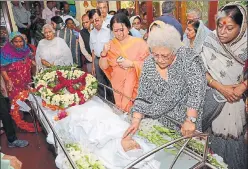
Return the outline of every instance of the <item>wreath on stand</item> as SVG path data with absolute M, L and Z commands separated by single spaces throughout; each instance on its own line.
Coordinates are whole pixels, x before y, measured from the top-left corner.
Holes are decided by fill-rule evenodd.
M 58 110 L 62 111 L 70 107 L 83 104 L 93 96 L 96 94 L 98 85 L 97 81 L 95 77 L 76 68 L 72 66 L 56 66 L 49 69 L 39 72 L 36 76 L 34 82 L 35 82 L 36 94 L 42 98 L 42 106 L 47 107 L 54 111 Z
M 36 131 L 33 123 L 27 122 L 22 119 L 19 111 L 20 106 L 17 103 L 18 100 L 23 101 L 24 101 L 28 98 L 29 94 L 29 91 L 27 90 L 25 90 L 21 92 L 17 95 L 15 97 L 12 102 L 12 108 L 10 113 L 17 126 L 18 127 L 23 130 L 27 131 L 28 132 L 34 132 Z M 38 122 L 37 121 L 37 125 L 38 131 L 41 131 L 41 128 Z

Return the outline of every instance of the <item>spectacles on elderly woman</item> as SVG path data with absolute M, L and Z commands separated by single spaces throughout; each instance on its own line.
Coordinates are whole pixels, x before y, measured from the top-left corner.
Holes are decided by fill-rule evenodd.
M 165 61 L 166 60 L 172 56 L 173 52 L 170 53 L 166 55 L 162 54 L 159 54 L 152 52 L 152 54 L 154 58 L 154 59 L 158 60 L 157 59 L 161 58 L 161 60 Z

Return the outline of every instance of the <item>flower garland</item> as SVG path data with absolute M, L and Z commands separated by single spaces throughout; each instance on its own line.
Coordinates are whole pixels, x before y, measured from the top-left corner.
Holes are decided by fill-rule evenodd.
M 97 158 L 96 156 L 91 153 L 89 153 L 85 150 L 82 150 L 81 146 L 78 144 L 66 144 L 66 149 L 68 152 L 70 156 L 75 163 L 77 165 L 78 169 L 106 169 L 103 165 Z M 66 159 L 65 164 L 68 166 L 70 166 L 69 162 Z
M 98 84 L 96 78 L 91 75 L 86 73 L 71 66 L 56 66 L 49 69 L 47 69 L 37 74 L 35 78 L 35 84 L 37 91 L 37 95 L 41 96 L 43 100 L 42 105 L 47 107 L 53 110 L 62 110 L 71 106 L 83 104 L 89 99 L 97 92 L 97 88 Z
M 180 138 L 180 134 L 173 130 L 171 130 L 163 126 L 162 124 L 155 120 L 149 119 L 145 119 L 141 121 L 140 130 L 138 131 L 138 135 L 146 139 L 150 142 L 158 146 L 162 145 L 175 139 Z M 227 166 L 223 161 L 222 157 L 221 157 L 216 154 L 212 154 L 209 152 L 207 156 L 207 161 L 214 166 L 219 169 L 225 169 L 228 167 Z M 204 153 L 204 143 L 196 139 L 192 139 L 188 144 L 187 147 L 188 147 L 197 153 L 201 155 Z M 165 152 L 166 151 L 173 153 L 173 154 L 177 152 L 177 151 L 169 149 L 170 148 L 165 148 Z M 174 146 L 180 149 L 180 146 L 184 143 L 182 142 L 177 143 L 179 144 L 174 144 Z
M 24 101 L 28 98 L 29 94 L 29 91 L 27 90 L 25 90 L 21 92 L 16 96 L 15 97 L 12 102 L 12 106 L 13 106 L 10 113 L 17 126 L 18 127 L 28 132 L 35 132 L 35 128 L 33 124 L 33 123 L 26 122 L 21 118 L 19 110 L 20 106 L 17 104 L 17 100 Z M 40 128 L 38 121 L 37 123 L 38 131 L 41 131 L 41 126 Z

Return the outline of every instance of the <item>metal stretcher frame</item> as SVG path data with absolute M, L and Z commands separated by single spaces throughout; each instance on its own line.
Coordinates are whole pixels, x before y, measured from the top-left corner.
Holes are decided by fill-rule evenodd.
M 213 169 L 217 169 L 216 167 L 207 162 L 208 144 L 209 143 L 208 134 L 207 134 L 199 132 L 198 133 L 188 136 L 181 137 L 175 140 L 173 140 L 156 148 L 149 152 L 143 155 L 131 163 L 127 165 L 124 169 L 134 169 L 134 166 L 148 157 L 163 149 L 180 141 L 185 140 L 186 140 L 175 157 L 169 169 L 172 169 L 182 152 L 188 155 L 198 161 L 195 165 L 191 167 L 191 169 L 195 169 L 200 168 L 205 166 L 209 167 Z M 30 93 L 34 99 L 35 101 L 36 106 L 32 103 L 31 102 L 32 109 L 36 110 L 36 117 L 37 115 L 39 121 L 41 122 L 40 113 L 44 116 L 45 120 L 49 126 L 52 132 L 54 137 L 55 147 L 55 152 L 57 155 L 58 149 L 58 144 L 59 144 L 63 152 L 67 158 L 73 169 L 77 169 L 77 167 L 75 163 L 74 163 L 66 149 L 59 136 L 50 122 L 45 113 L 40 106 L 38 102 L 38 101 L 33 93 Z M 204 147 L 204 152 L 203 156 L 200 155 L 190 149 L 186 147 L 188 143 L 193 137 L 206 137 L 206 141 Z M 124 95 L 120 92 L 109 87 L 101 83 L 97 83 L 100 85 L 105 88 L 104 89 L 104 98 L 98 95 L 99 98 L 104 102 L 111 106 L 116 108 L 124 113 L 123 111 L 111 102 L 106 99 L 106 91 L 107 89 L 122 95 L 127 98 L 133 102 L 135 101 L 131 98 Z M 166 118 L 177 125 L 180 125 L 180 123 L 174 119 L 170 117 L 165 115 Z

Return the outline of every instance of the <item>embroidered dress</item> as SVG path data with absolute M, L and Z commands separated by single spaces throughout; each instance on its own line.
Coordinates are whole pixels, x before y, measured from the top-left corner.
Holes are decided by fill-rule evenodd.
M 224 161 L 229 165 L 229 168 L 244 169 L 247 167 L 247 146 L 244 142 L 244 131 L 246 123 L 245 110 L 245 104 L 242 98 L 234 103 L 229 103 L 221 93 L 214 89 L 211 88 L 207 90 L 206 103 L 204 107 L 204 118 L 203 122 L 204 130 L 208 128 L 212 131 L 210 139 L 211 141 L 210 147 L 215 153 L 223 157 Z M 227 44 L 221 43 L 215 31 L 207 37 L 203 45 L 203 50 L 201 54 L 202 57 L 208 72 L 214 79 L 224 85 L 234 85 L 242 82 L 243 67 L 247 58 L 247 13 L 246 8 L 237 3 L 230 3 L 225 6 L 233 5 L 238 7 L 243 15 L 244 16 L 239 35 L 231 42 Z
M 166 115 L 182 123 L 185 121 L 186 116 L 187 108 L 191 108 L 198 111 L 197 126 L 198 130 L 201 130 L 201 119 L 204 101 L 206 86 L 207 84 L 205 74 L 205 69 L 202 62 L 200 57 L 195 53 L 193 49 L 181 47 L 176 54 L 176 61 L 168 69 L 168 81 L 164 80 L 157 71 L 155 61 L 151 55 L 145 62 L 142 71 L 139 84 L 138 95 L 130 112 L 138 112 L 143 114 L 147 117 L 154 119 L 158 119 L 162 124 L 170 128 L 180 131 L 179 127 L 173 123 L 167 120 L 164 115 Z

